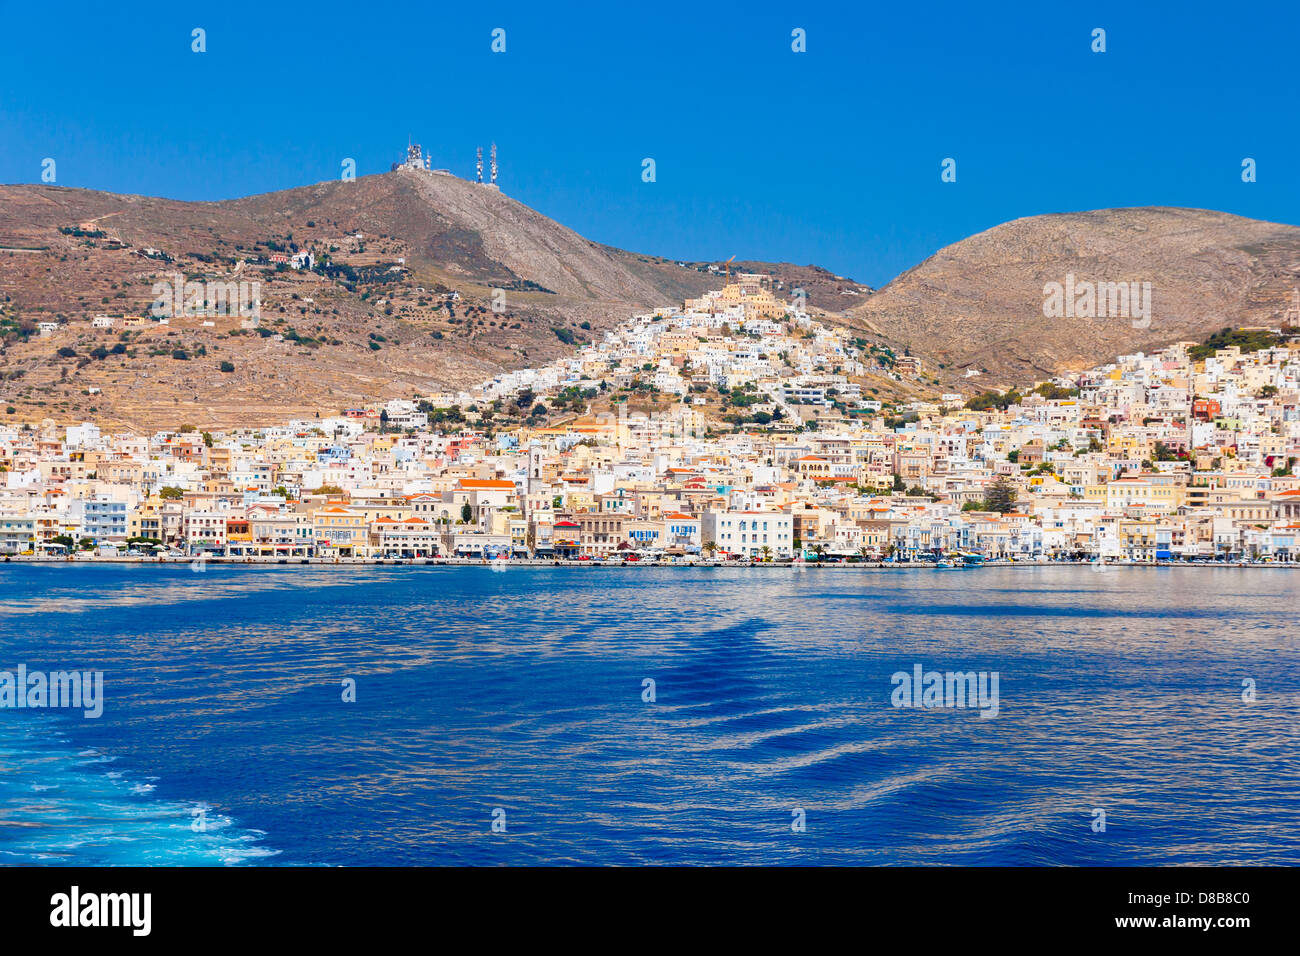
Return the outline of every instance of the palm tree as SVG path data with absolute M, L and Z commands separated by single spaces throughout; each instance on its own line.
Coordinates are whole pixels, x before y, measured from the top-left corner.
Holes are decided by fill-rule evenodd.
M 771 550 L 770 546 L 765 545 L 760 549 L 763 555 L 764 561 L 770 560 Z

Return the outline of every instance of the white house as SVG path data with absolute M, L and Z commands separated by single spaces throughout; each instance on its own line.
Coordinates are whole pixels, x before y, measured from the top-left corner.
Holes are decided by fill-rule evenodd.
M 790 556 L 793 550 L 793 516 L 787 513 L 763 511 L 706 511 L 702 517 L 701 533 L 704 541 L 714 541 L 720 550 L 752 557 L 762 557 L 769 553 L 773 556 Z
M 222 512 L 197 511 L 188 511 L 184 516 L 182 532 L 186 546 L 192 554 L 204 550 L 224 550 L 227 543 L 226 515 Z
M 671 512 L 663 515 L 664 534 L 663 543 L 666 548 L 680 548 L 690 552 L 698 552 L 702 544 L 701 517 L 679 512 Z

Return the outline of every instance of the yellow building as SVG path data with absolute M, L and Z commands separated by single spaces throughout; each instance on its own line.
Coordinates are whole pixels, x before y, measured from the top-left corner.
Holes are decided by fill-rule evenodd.
M 725 308 L 739 304 L 743 307 L 746 319 L 764 318 L 777 319 L 784 317 L 786 313 L 786 306 L 773 295 L 770 289 L 771 277 L 766 275 L 739 273 L 717 293 L 714 303 Z
M 1140 459 L 1146 456 L 1148 452 L 1147 442 L 1134 434 L 1115 431 L 1110 436 L 1107 449 L 1112 457 Z
M 151 497 L 142 501 L 128 511 L 128 539 L 139 538 L 149 538 L 164 541 L 163 527 L 162 500 L 156 497 Z
M 1187 501 L 1187 489 L 1183 486 L 1137 478 L 1121 478 L 1102 484 L 1087 485 L 1084 490 L 1084 500 L 1102 503 L 1107 511 L 1117 511 L 1127 508 L 1141 507 L 1155 514 L 1172 514 Z
M 1157 536 L 1157 522 L 1152 519 L 1142 519 L 1138 520 L 1121 520 L 1118 524 L 1117 529 L 1121 552 L 1125 557 L 1139 561 L 1154 561 L 1156 556 Z
M 313 534 L 318 554 L 341 556 L 364 556 L 367 550 L 368 532 L 366 515 L 362 512 L 337 506 L 330 506 L 313 511 Z

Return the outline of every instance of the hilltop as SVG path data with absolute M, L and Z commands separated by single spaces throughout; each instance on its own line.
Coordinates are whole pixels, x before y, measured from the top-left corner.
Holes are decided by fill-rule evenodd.
M 0 413 L 12 406 L 19 417 L 92 418 L 139 428 L 181 423 L 222 427 L 331 410 L 351 404 L 469 386 L 506 369 L 535 365 L 567 352 L 639 310 L 674 304 L 720 284 L 722 266 L 632 253 L 590 241 L 495 189 L 447 175 L 401 169 L 393 172 L 220 202 L 189 202 L 47 186 L 0 186 Z M 261 329 L 242 329 L 238 317 L 181 318 L 124 329 L 126 316 L 149 315 L 155 284 L 181 272 L 187 281 L 261 282 Z M 745 263 L 772 276 L 783 289 L 806 283 L 810 305 L 839 300 L 840 290 L 871 290 L 815 267 Z M 312 252 L 316 269 L 294 269 L 287 259 L 298 252 Z M 114 316 L 113 329 L 92 328 L 92 318 Z M 59 329 L 44 337 L 36 333 L 40 322 L 58 322 Z
M 1135 208 L 1046 215 L 1014 220 L 943 248 L 846 313 L 845 324 L 921 356 L 946 385 L 980 389 L 1026 383 L 1108 362 L 1119 354 L 1151 350 L 1181 340 L 1200 340 L 1224 326 L 1282 325 L 1300 284 L 1300 229 L 1216 212 L 1177 208 Z M 1069 274 L 1081 282 L 1150 282 L 1152 307 L 1149 326 L 1123 318 L 1045 318 L 1043 289 L 1048 282 L 1065 283 Z
M 1120 209 L 1036 216 L 1007 223 L 948 246 L 877 291 L 816 266 L 752 261 L 688 262 L 630 252 L 591 241 L 490 186 L 406 167 L 389 173 L 218 202 L 192 202 L 36 185 L 0 186 L 0 419 L 94 419 L 109 427 L 233 427 L 332 412 L 346 406 L 466 388 L 507 370 L 538 367 L 599 336 L 637 311 L 673 304 L 721 286 L 726 270 L 766 273 L 782 298 L 801 288 L 816 318 L 851 330 L 860 347 L 920 358 L 922 368 L 897 373 L 898 394 L 984 391 L 1090 368 L 1123 354 L 1205 336 L 1225 326 L 1281 325 L 1300 285 L 1300 229 L 1216 212 L 1167 208 Z M 260 283 L 261 327 L 251 328 L 236 315 L 172 318 L 166 326 L 151 320 L 156 285 L 180 273 L 187 281 Z M 1044 285 L 1069 277 L 1084 281 L 1151 283 L 1152 314 L 1146 325 L 1121 318 L 1044 318 Z

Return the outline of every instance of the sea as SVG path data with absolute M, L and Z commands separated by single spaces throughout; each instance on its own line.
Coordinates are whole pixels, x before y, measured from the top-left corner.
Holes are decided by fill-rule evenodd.
M 1120 865 L 1300 863 L 1300 575 L 1290 569 L 1048 566 L 940 570 L 614 567 L 266 566 L 0 563 L 0 673 L 102 672 L 102 715 L 72 708 L 0 706 L 0 865 L 370 866 L 375 865 Z M 962 699 L 963 675 L 979 675 L 992 700 Z

